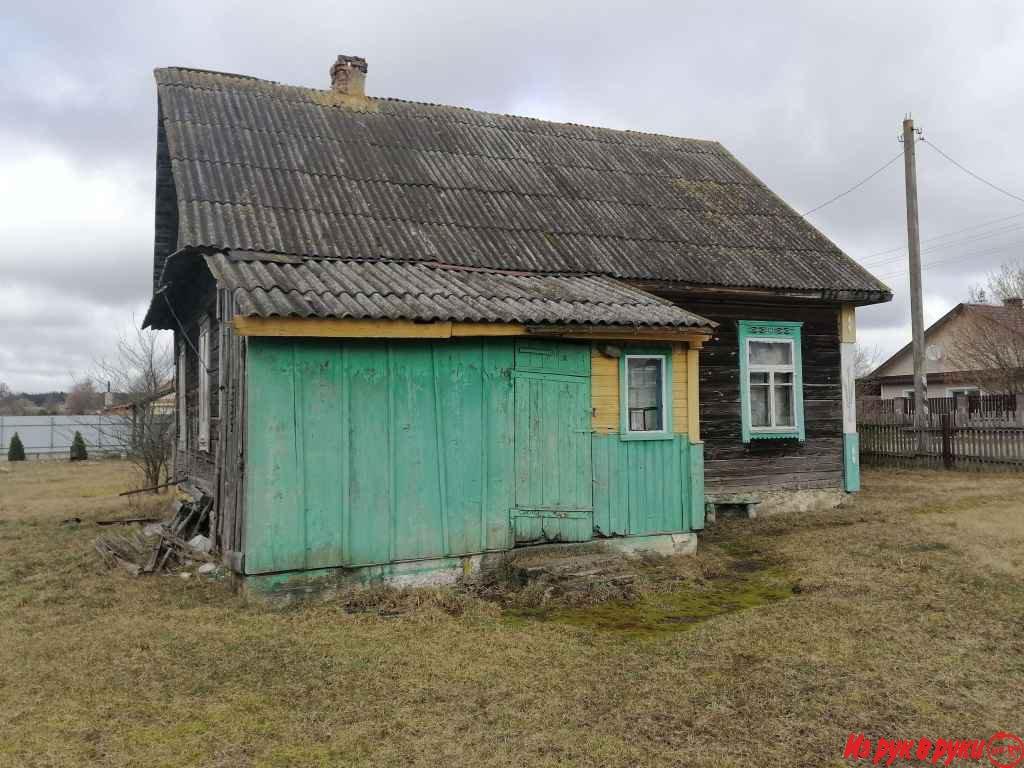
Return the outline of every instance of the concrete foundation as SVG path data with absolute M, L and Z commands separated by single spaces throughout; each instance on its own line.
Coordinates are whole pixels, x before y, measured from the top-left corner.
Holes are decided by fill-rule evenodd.
M 782 513 L 824 511 L 838 507 L 848 498 L 848 494 L 841 489 L 819 489 L 815 490 L 779 491 L 759 492 L 760 501 L 756 509 L 758 515 L 766 515 Z
M 568 556 L 576 552 L 586 553 L 601 552 L 617 553 L 627 556 L 639 556 L 648 553 L 670 556 L 692 554 L 697 550 L 697 533 L 669 533 L 655 535 L 600 539 L 574 544 L 549 544 L 455 558 L 441 558 L 353 568 L 337 568 L 250 575 L 231 574 L 230 578 L 235 589 L 254 601 L 280 605 L 307 600 L 329 600 L 340 591 L 356 587 L 384 584 L 396 587 L 423 587 L 452 585 L 465 576 L 470 576 L 508 556 L 528 552 L 547 551 L 563 553 Z

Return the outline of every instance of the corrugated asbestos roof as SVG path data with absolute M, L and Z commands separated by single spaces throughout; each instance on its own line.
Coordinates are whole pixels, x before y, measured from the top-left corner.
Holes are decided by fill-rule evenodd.
M 370 262 L 312 259 L 281 263 L 263 255 L 233 252 L 208 255 L 205 259 L 217 281 L 233 292 L 237 314 L 260 317 L 286 316 L 367 319 L 395 319 L 546 324 L 621 325 L 669 327 L 714 327 L 714 323 L 655 296 L 607 277 L 588 275 L 551 275 L 503 272 L 424 263 Z
M 158 185 L 171 181 L 177 201 L 177 249 L 191 246 L 273 252 L 321 258 L 427 260 L 451 264 L 535 272 L 601 274 L 624 279 L 674 281 L 698 285 L 858 292 L 865 301 L 886 300 L 890 291 L 785 204 L 718 143 L 558 123 L 443 106 L 384 99 L 353 101 L 334 93 L 223 74 L 174 68 L 155 71 L 170 175 L 158 170 Z M 163 266 L 158 244 L 157 271 Z

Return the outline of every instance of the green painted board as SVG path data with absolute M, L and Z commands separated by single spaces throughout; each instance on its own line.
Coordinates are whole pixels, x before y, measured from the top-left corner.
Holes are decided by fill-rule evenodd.
M 348 561 L 340 564 L 371 564 L 388 562 L 393 559 L 391 533 L 392 524 L 393 472 L 391 413 L 392 404 L 387 345 L 375 343 L 339 345 L 338 353 L 346 357 L 346 379 L 349 391 L 348 419 L 344 435 L 348 445 L 348 488 L 341 491 L 347 495 L 348 519 L 347 525 Z M 338 477 L 343 469 L 339 462 L 329 462 L 321 468 L 325 478 Z M 273 510 L 264 510 L 263 514 L 273 514 Z
M 693 489 L 698 481 L 703 494 L 703 474 L 695 483 L 690 445 L 684 435 L 675 435 L 672 440 L 649 441 L 621 440 L 618 435 L 593 434 L 592 439 L 594 474 L 594 526 L 599 533 L 606 536 L 637 535 L 688 531 L 692 529 L 691 514 Z
M 689 491 L 690 496 L 689 509 L 689 521 L 691 530 L 703 530 L 705 526 L 704 460 L 704 442 L 688 443 L 689 473 L 690 482 Z
M 513 517 L 513 527 L 516 544 L 547 542 L 588 542 L 593 536 L 592 512 L 556 514 L 548 511 L 532 515 L 517 515 Z
M 859 492 L 861 487 L 859 457 L 859 435 L 855 433 L 845 433 L 843 437 L 844 447 L 844 488 L 846 492 Z
M 590 382 L 588 377 L 566 377 L 515 372 L 515 421 L 516 507 L 528 509 L 588 509 L 592 503 L 589 420 L 590 416 Z
M 299 489 L 302 494 L 301 516 L 305 522 L 305 559 L 307 568 L 327 567 L 342 560 L 344 556 L 342 485 L 335 478 L 326 476 L 322 469 L 339 461 L 347 446 L 343 438 L 342 405 L 344 401 L 345 383 L 340 373 L 343 360 L 322 354 L 323 345 L 294 346 L 294 362 L 296 374 L 293 378 L 296 394 L 295 404 L 297 461 L 301 478 Z
M 515 370 L 523 372 L 537 372 L 590 377 L 591 356 L 590 345 L 577 342 L 548 339 L 528 339 L 517 339 L 515 343 Z
M 513 341 L 505 339 L 471 339 L 440 342 L 400 341 L 350 342 L 254 339 L 250 342 L 247 367 L 249 402 L 245 571 L 251 573 L 367 565 L 505 549 L 512 545 L 509 511 L 514 505 Z

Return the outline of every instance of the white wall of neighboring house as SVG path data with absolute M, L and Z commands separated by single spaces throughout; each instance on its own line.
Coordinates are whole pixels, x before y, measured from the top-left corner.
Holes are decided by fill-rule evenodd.
M 965 384 L 947 385 L 929 384 L 928 391 L 928 397 L 951 397 L 957 393 L 963 393 L 967 390 L 973 390 L 969 394 L 986 394 L 979 385 Z M 881 399 L 893 399 L 899 397 L 913 397 L 913 386 L 909 384 L 881 384 Z

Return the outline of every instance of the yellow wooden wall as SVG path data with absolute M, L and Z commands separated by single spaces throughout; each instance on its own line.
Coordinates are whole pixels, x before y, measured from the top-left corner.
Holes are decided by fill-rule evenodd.
M 620 428 L 619 358 L 605 357 L 595 344 L 592 350 L 592 428 L 597 434 L 618 433 Z M 689 399 L 688 394 L 689 368 L 687 358 L 688 349 L 686 344 L 677 343 L 672 345 L 672 410 L 673 432 L 680 434 L 688 434 Z
M 620 427 L 619 414 L 619 359 L 601 355 L 596 345 L 592 349 L 591 373 L 592 419 L 592 428 L 597 434 L 617 433 Z

